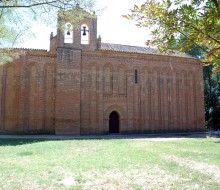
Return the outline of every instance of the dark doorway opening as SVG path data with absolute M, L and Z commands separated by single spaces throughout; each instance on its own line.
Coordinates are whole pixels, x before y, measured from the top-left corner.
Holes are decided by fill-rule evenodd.
M 109 133 L 119 133 L 119 116 L 117 112 L 115 111 L 113 111 L 109 116 Z

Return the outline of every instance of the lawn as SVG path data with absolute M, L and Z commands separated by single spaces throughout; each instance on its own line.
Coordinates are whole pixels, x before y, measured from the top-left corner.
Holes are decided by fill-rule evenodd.
M 148 138 L 144 139 L 86 140 L 51 140 L 29 139 L 0 139 L 0 190 L 40 190 L 47 189 L 56 190 L 65 189 L 78 190 L 82 189 L 95 190 L 118 190 L 124 190 L 165 189 L 184 189 L 188 190 L 195 189 L 220 190 L 220 139 L 196 139 Z

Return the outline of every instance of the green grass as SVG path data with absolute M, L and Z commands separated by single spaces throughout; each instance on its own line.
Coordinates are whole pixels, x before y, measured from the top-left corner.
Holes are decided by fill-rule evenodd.
M 220 190 L 220 140 L 216 139 L 155 139 L 139 139 L 133 140 L 129 139 L 113 140 L 43 140 L 17 139 L 13 140 L 7 139 L 0 139 L 0 190 L 24 190 L 29 189 L 33 190 L 52 189 L 73 189 L 77 190 L 84 189 L 92 190 L 103 189 L 111 189 L 115 190 L 127 189 L 139 190 L 150 189 L 195 189 Z

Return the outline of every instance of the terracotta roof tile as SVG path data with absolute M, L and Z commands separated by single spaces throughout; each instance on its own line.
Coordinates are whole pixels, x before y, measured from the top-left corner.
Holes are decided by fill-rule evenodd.
M 177 53 L 168 54 L 159 52 L 159 50 L 155 48 L 144 47 L 134 46 L 125 45 L 117 44 L 105 43 L 101 43 L 101 46 L 100 50 L 114 51 L 119 52 L 126 52 L 133 53 L 148 54 L 165 55 L 180 57 L 184 57 L 193 58 L 185 54 L 181 54 L 177 52 Z

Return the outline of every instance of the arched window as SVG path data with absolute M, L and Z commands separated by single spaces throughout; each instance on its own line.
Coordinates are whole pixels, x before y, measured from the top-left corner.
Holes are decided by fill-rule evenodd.
M 82 26 L 81 24 L 81 44 L 89 44 L 89 29 L 87 25 L 83 24 Z
M 138 71 L 139 70 L 135 69 L 135 74 L 134 72 L 135 76 L 134 75 L 135 84 L 139 83 L 138 82 Z
M 66 23 L 65 25 L 64 36 L 64 43 L 73 43 L 73 28 L 71 24 L 70 23 Z

